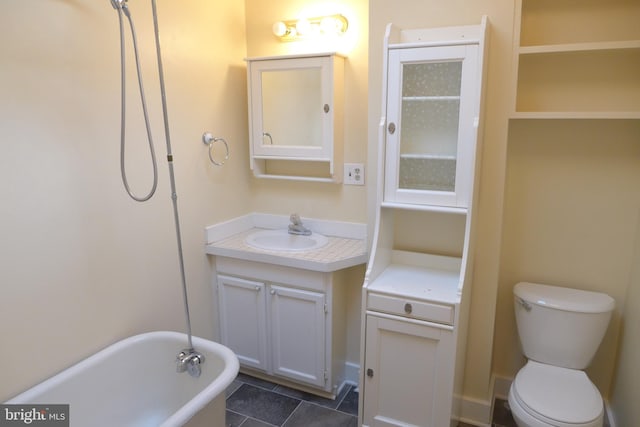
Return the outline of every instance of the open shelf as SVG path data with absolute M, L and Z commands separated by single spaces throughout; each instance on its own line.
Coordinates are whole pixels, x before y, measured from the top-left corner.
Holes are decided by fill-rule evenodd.
M 576 52 L 580 51 L 584 52 L 589 51 L 608 50 L 640 49 L 640 40 L 631 40 L 627 41 L 601 42 L 580 43 L 547 45 L 525 46 L 519 48 L 519 55 L 531 55 L 549 53 L 555 53 Z
M 640 119 L 640 25 L 640 2 L 627 0 L 518 0 L 514 53 L 515 69 L 514 79 L 515 91 L 514 108 L 510 116 L 514 119 Z
M 607 42 L 616 42 L 631 40 L 640 40 L 640 2 L 633 0 L 518 0 L 521 12 L 519 23 L 520 30 L 517 34 L 519 38 L 519 46 L 523 47 L 553 45 L 585 44 Z

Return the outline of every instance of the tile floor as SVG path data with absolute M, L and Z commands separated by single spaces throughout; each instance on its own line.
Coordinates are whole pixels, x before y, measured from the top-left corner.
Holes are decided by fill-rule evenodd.
M 325 399 L 320 397 L 256 378 L 240 373 L 236 379 L 226 390 L 227 403 L 226 420 L 226 427 L 357 427 L 358 394 L 354 386 L 347 386 L 336 400 Z M 497 399 L 494 405 L 493 427 L 516 427 L 506 401 Z M 460 423 L 458 427 L 474 427 L 467 424 Z
M 517 426 L 513 418 L 507 401 L 506 400 L 496 399 L 494 402 L 493 416 L 492 427 L 517 427 Z
M 226 391 L 227 400 L 226 427 L 357 427 L 358 395 L 353 386 L 347 386 L 336 400 L 327 399 L 262 380 L 241 373 Z

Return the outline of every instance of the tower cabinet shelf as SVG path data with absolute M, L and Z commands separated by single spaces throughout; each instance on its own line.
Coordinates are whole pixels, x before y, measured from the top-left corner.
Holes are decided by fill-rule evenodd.
M 526 119 L 548 118 L 587 119 L 640 119 L 640 28 L 637 24 L 640 20 L 640 2 L 624 0 L 586 0 L 578 2 L 567 0 L 517 0 L 514 41 L 514 105 L 511 118 Z

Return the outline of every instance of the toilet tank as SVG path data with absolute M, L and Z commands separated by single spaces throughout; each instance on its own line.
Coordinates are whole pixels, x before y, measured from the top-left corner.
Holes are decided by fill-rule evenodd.
M 526 357 L 541 363 L 581 370 L 588 366 L 596 352 L 605 334 L 615 303 L 612 297 L 603 293 L 525 282 L 520 282 L 514 288 L 514 301 L 517 326 L 522 348 Z

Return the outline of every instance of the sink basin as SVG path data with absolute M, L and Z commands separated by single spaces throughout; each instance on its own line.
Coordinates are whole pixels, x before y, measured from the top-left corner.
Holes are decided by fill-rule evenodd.
M 248 245 L 258 249 L 278 251 L 306 251 L 320 248 L 327 244 L 328 238 L 323 235 L 315 233 L 307 236 L 303 235 L 297 235 L 289 234 L 287 230 L 264 230 L 250 234 L 245 241 Z

